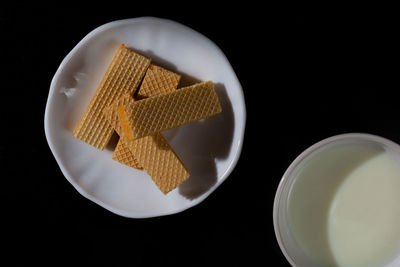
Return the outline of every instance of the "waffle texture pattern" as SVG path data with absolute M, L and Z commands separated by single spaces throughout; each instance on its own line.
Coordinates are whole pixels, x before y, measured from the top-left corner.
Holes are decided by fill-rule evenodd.
M 181 76 L 177 74 L 159 66 L 151 64 L 147 71 L 142 84 L 139 90 L 138 94 L 136 98 L 138 100 L 156 96 L 165 93 L 171 92 L 175 90 L 178 86 Z
M 161 94 L 161 95 L 130 103 L 123 106 L 127 117 L 123 120 L 128 121 L 130 133 L 126 132 L 125 134 L 127 137 L 132 136 L 133 140 L 139 138 L 169 129 L 183 125 L 215 115 L 222 111 L 213 83 L 209 81 L 182 88 L 170 93 Z
M 184 181 L 189 178 L 190 174 L 178 156 L 170 146 L 163 136 L 159 133 L 134 140 L 133 141 L 125 142 L 128 148 L 151 177 L 154 182 L 165 195 Z
M 137 98 L 142 99 L 174 91 L 177 87 L 181 78 L 180 75 L 153 64 L 150 64 L 142 83 Z M 130 94 L 126 94 L 116 100 L 104 110 L 104 114 L 118 134 L 121 135 L 121 125 L 117 113 L 118 107 L 134 101 L 134 100 Z M 121 137 L 113 153 L 113 159 L 131 167 L 142 170 L 144 170 L 134 155 L 128 148 Z
M 121 45 L 114 56 L 104 75 L 89 104 L 84 112 L 73 133 L 73 136 L 99 149 L 103 150 L 107 144 L 113 132 L 113 128 L 103 114 L 103 109 L 108 106 L 116 99 L 127 93 L 133 94 L 140 82 L 143 78 L 150 63 L 150 59 L 136 53 L 123 45 Z

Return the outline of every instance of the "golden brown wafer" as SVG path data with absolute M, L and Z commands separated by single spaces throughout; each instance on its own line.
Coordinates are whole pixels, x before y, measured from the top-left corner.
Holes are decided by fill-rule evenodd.
M 108 120 L 110 124 L 120 137 L 122 131 L 117 112 L 118 107 L 130 103 L 134 101 L 133 97 L 129 94 L 124 94 L 119 98 L 117 99 L 111 104 L 103 110 L 103 113 L 106 119 Z
M 181 76 L 175 73 L 163 68 L 153 64 L 150 64 L 136 98 L 138 100 L 156 96 L 165 93 L 171 92 L 176 89 L 181 78 Z
M 126 138 L 125 134 L 126 130 L 122 130 L 120 138 L 121 138 L 123 143 L 127 146 L 139 163 L 145 169 L 159 189 L 160 189 L 165 195 L 184 181 L 189 178 L 190 174 L 178 156 L 170 146 L 163 136 L 159 133 L 143 137 L 138 139 Z M 121 112 L 125 112 L 121 106 L 117 108 L 119 118 Z M 128 123 L 121 120 L 121 123 L 126 125 Z M 120 129 L 124 127 L 124 125 L 118 127 L 122 127 Z
M 115 120 L 109 124 L 111 124 L 115 127 L 116 131 L 120 133 L 120 140 L 117 146 L 118 150 L 122 150 L 124 146 L 128 148 L 131 153 L 125 153 L 123 156 L 126 161 L 122 163 L 132 167 L 139 166 L 144 168 L 161 191 L 166 194 L 188 178 L 189 178 L 190 174 L 182 162 L 163 136 L 159 133 L 137 139 L 130 138 L 131 142 L 127 140 L 122 129 L 123 126 L 119 125 L 119 120 Z M 106 117 L 110 119 L 116 115 L 111 115 L 111 113 L 115 113 L 124 112 L 124 109 L 117 104 L 134 101 L 134 99 L 128 95 L 127 95 L 112 104 L 105 113 Z M 121 122 L 126 125 L 128 122 Z
M 142 83 L 137 97 L 142 99 L 147 97 L 156 96 L 160 94 L 170 92 L 176 89 L 181 77 L 180 75 L 153 64 L 150 64 Z M 133 101 L 132 95 L 126 94 L 124 96 L 114 101 L 111 105 L 104 109 L 104 114 L 118 134 L 120 135 L 121 131 L 120 128 L 121 128 L 118 117 L 117 112 L 118 107 Z M 122 139 L 120 139 L 116 147 L 113 155 L 113 159 L 119 161 L 121 158 L 121 163 L 139 169 L 143 169 L 138 162 L 135 157 L 126 147 L 126 145 L 121 145 Z
M 113 154 L 112 159 L 126 165 L 136 169 L 143 170 L 143 168 L 139 163 L 136 158 L 129 149 L 124 142 L 120 139 L 115 149 Z
M 145 169 L 159 189 L 160 189 L 165 195 L 184 181 L 189 178 L 190 174 L 178 156 L 170 146 L 163 136 L 159 133 L 134 140 L 132 141 L 126 141 L 124 133 L 122 137 L 130 151 L 133 153 L 140 164 Z
M 128 141 L 139 138 L 159 132 L 186 124 L 215 115 L 222 111 L 219 101 L 212 82 L 208 81 L 190 86 L 168 93 L 127 104 L 121 107 L 119 111 L 119 117 L 124 130 L 124 133 Z
M 144 57 L 127 48 L 122 44 L 114 56 L 92 98 L 75 129 L 73 133 L 73 136 L 103 151 L 113 133 L 113 129 L 102 113 L 103 109 L 109 105 L 115 100 L 125 93 L 129 93 L 133 94 L 146 72 L 150 64 L 150 59 Z
M 123 105 L 133 101 L 132 96 L 128 94 L 124 94 L 123 96 L 116 100 L 110 105 L 103 110 L 104 115 L 110 124 L 119 136 L 121 133 L 121 127 L 116 110 L 119 105 Z M 144 168 L 139 164 L 137 160 L 132 153 L 120 138 L 115 149 L 113 154 L 112 159 L 117 161 L 128 166 L 141 170 Z

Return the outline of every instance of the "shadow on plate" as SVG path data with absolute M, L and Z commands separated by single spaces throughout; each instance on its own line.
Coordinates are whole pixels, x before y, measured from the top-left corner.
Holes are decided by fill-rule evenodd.
M 120 140 L 118 133 L 114 131 L 110 139 L 105 148 L 105 149 L 110 151 L 114 151 L 119 141 L 119 138 Z
M 200 196 L 209 190 L 218 180 L 218 175 L 215 161 L 219 159 L 225 159 L 229 154 L 232 144 L 234 124 L 233 110 L 231 103 L 227 94 L 227 90 L 224 85 L 220 83 L 215 83 L 215 89 L 222 107 L 222 112 L 215 116 L 196 122 L 186 125 L 182 130 L 185 137 L 178 141 L 180 147 L 184 148 L 179 151 L 179 155 L 191 174 L 188 180 L 181 184 L 178 188 L 180 194 L 185 197 L 192 200 Z

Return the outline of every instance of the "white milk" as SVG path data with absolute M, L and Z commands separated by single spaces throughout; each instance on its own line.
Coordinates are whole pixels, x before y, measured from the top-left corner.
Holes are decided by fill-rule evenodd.
M 300 248 L 314 260 L 316 266 L 349 266 L 354 267 L 381 266 L 390 262 L 400 251 L 400 161 L 393 155 L 382 148 L 371 143 L 366 142 L 357 144 L 346 143 L 328 147 L 320 151 L 316 151 L 307 162 L 300 166 L 294 175 L 298 176 L 290 191 L 288 207 L 289 227 Z

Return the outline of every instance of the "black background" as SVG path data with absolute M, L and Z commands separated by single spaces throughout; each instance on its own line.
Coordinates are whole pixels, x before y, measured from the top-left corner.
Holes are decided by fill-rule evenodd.
M 354 8 L 350 12 L 346 6 L 334 12 L 331 8 L 287 7 L 278 9 L 266 6 L 216 8 L 194 3 L 179 6 L 169 3 L 156 7 L 154 3 L 148 2 L 136 6 L 121 2 L 80 8 L 60 3 L 40 7 L 23 5 L 0 9 L 1 87 L 2 136 L 0 146 L 3 188 L 2 219 L 8 225 L 3 228 L 6 248 L 2 253 L 18 264 L 23 261 L 56 264 L 63 263 L 74 264 L 79 262 L 100 265 L 160 266 L 167 264 L 190 266 L 205 266 L 213 264 L 240 266 L 289 266 L 280 251 L 275 238 L 272 222 L 272 206 L 276 188 L 283 173 L 295 157 L 310 145 L 329 136 L 350 132 L 364 132 L 376 134 L 400 143 L 398 83 L 398 19 L 385 10 Z M 152 16 L 171 19 L 184 24 L 203 34 L 215 42 L 227 56 L 243 87 L 247 110 L 247 122 L 242 154 L 235 169 L 227 180 L 202 203 L 179 214 L 149 219 L 129 219 L 115 215 L 81 196 L 64 178 L 47 144 L 44 132 L 44 112 L 51 80 L 61 61 L 86 34 L 102 24 L 115 20 L 141 16 Z

